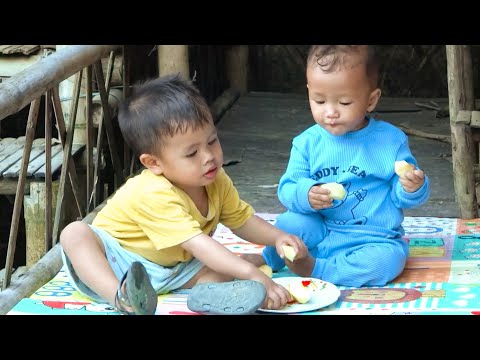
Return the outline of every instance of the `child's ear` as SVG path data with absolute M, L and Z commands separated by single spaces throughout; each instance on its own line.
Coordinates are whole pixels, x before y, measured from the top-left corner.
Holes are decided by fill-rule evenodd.
M 375 108 L 380 98 L 381 94 L 381 90 L 378 88 L 376 88 L 376 89 L 372 91 L 369 97 L 368 107 L 367 108 L 367 112 L 372 112 Z
M 163 172 L 163 168 L 160 161 L 159 160 L 156 156 L 149 154 L 141 154 L 139 158 L 140 162 L 147 168 L 152 171 L 155 175 L 161 175 Z

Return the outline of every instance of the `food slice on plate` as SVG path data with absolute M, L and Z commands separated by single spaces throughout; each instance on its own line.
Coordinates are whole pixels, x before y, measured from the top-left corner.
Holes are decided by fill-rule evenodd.
M 302 304 L 306 303 L 311 299 L 312 295 L 312 291 L 310 287 L 309 286 L 310 282 L 309 281 L 307 285 L 304 281 L 300 281 L 298 282 L 294 282 L 288 285 L 287 289 L 295 300 Z

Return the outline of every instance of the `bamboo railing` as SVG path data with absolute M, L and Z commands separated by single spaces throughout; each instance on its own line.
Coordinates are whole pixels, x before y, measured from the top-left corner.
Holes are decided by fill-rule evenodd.
M 121 45 L 71 45 L 43 58 L 25 69 L 0 83 L 0 121 L 30 105 L 21 167 L 18 179 L 8 243 L 4 277 L 2 287 L 2 295 L 10 284 L 26 179 L 26 170 L 35 133 L 41 97 L 45 97 L 45 131 L 46 145 L 45 152 L 47 169 L 45 180 L 46 191 L 45 242 L 47 251 L 57 243 L 61 214 L 63 207 L 65 185 L 71 185 L 80 219 L 93 207 L 97 205 L 79 198 L 78 181 L 71 151 L 82 78 L 82 73 L 86 71 L 86 99 L 87 109 L 86 121 L 87 133 L 92 133 L 92 114 L 89 109 L 93 93 L 92 81 L 95 73 L 96 85 L 100 94 L 103 113 L 98 129 L 97 142 L 87 141 L 87 154 L 92 154 L 94 146 L 98 150 L 95 164 L 89 162 L 86 169 L 87 177 L 91 181 L 86 198 L 91 199 L 96 190 L 96 179 L 99 175 L 99 161 L 102 141 L 105 131 L 108 143 L 109 157 L 113 165 L 117 185 L 122 184 L 125 176 L 113 132 L 108 99 L 110 77 L 115 51 L 122 47 Z M 50 146 L 53 120 L 57 126 L 59 141 L 63 147 L 63 158 L 54 220 L 52 225 L 52 179 L 49 167 L 51 160 Z M 64 118 L 59 93 L 59 83 L 76 74 L 76 79 L 71 103 L 70 118 L 67 125 Z M 127 59 L 124 55 L 124 68 L 123 85 L 124 93 L 129 89 Z M 101 59 L 110 56 L 106 77 L 103 73 Z M 50 270 L 58 272 L 59 268 Z

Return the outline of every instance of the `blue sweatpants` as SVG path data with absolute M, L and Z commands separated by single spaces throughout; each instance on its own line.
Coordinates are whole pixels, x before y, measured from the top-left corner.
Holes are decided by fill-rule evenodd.
M 351 232 L 330 231 L 327 227 L 322 216 L 318 213 L 308 214 L 301 214 L 288 211 L 277 217 L 275 225 L 284 231 L 300 237 L 305 243 L 310 253 L 316 260 L 311 276 L 337 285 L 357 287 L 366 286 L 382 286 L 394 279 L 403 271 L 409 251 L 407 242 L 400 237 L 396 238 L 390 238 L 386 235 Z M 262 254 L 266 263 L 276 272 L 285 266 L 284 260 L 279 257 L 274 247 L 266 246 Z

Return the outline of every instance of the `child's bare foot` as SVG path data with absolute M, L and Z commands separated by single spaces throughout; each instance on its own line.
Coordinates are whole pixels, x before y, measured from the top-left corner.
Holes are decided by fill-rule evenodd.
M 257 267 L 259 267 L 265 264 L 266 264 L 264 259 L 262 255 L 258 254 L 241 254 L 240 257 L 245 260 L 253 264 Z
M 311 276 L 313 269 L 315 265 L 315 259 L 309 254 L 304 258 L 296 260 L 293 262 L 286 260 L 286 264 L 289 269 L 289 270 L 298 275 L 303 277 L 307 277 Z

